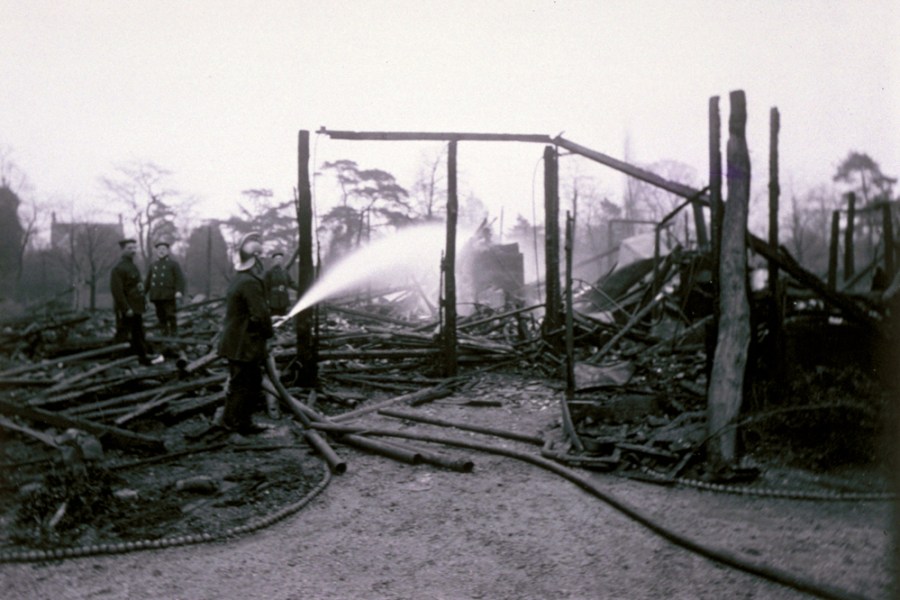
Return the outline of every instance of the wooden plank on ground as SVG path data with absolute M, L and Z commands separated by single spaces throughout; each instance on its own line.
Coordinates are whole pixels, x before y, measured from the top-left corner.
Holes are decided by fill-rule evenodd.
M 165 452 L 166 448 L 162 440 L 150 436 L 139 434 L 115 427 L 108 426 L 85 419 L 65 415 L 33 407 L 21 405 L 4 399 L 0 399 L 0 414 L 15 416 L 65 429 L 70 428 L 76 428 L 99 437 L 104 437 L 115 443 L 118 447 L 153 452 Z

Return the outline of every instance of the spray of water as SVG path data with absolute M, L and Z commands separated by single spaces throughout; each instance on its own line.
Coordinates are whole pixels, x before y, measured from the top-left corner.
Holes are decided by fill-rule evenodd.
M 441 255 L 445 243 L 446 233 L 443 225 L 427 225 L 403 229 L 392 235 L 373 242 L 353 252 L 325 271 L 312 287 L 302 296 L 284 318 L 274 324 L 279 326 L 300 312 L 334 296 L 368 282 L 398 282 L 410 277 L 421 277 L 425 273 L 436 273 L 439 267 Z M 467 235 L 460 235 L 460 239 L 467 239 Z

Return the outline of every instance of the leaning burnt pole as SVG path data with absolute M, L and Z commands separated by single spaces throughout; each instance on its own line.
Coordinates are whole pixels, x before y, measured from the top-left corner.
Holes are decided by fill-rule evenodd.
M 296 203 L 299 236 L 298 243 L 298 299 L 302 297 L 313 284 L 315 277 L 313 253 L 312 199 L 309 166 L 310 154 L 309 131 L 300 129 L 298 143 L 298 181 Z M 299 363 L 297 383 L 303 387 L 315 387 L 317 380 L 317 342 L 314 335 L 315 308 L 311 307 L 300 312 L 295 319 L 295 325 L 297 344 L 297 358 Z
M 744 377 L 750 338 L 750 310 L 747 283 L 747 243 L 746 239 L 750 185 L 750 163 L 745 131 L 747 117 L 744 91 L 730 92 L 729 138 L 727 144 L 727 200 L 722 217 L 721 241 L 719 267 L 719 318 L 717 343 L 708 392 L 708 456 L 713 467 L 722 467 L 733 463 L 736 457 L 736 431 L 733 425 L 742 404 Z

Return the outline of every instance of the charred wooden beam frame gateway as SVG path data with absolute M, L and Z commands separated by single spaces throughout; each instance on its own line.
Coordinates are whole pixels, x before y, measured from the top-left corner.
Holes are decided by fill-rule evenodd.
M 329 130 L 322 126 L 317 133 L 339 140 L 376 141 L 447 141 L 455 150 L 459 141 L 486 142 L 517 142 L 545 144 L 545 216 L 547 220 L 548 242 L 545 249 L 545 280 L 547 284 L 544 334 L 550 339 L 562 340 L 562 300 L 559 282 L 559 269 L 558 164 L 556 148 L 562 148 L 686 199 L 693 205 L 698 229 L 698 242 L 703 246 L 708 245 L 705 222 L 702 216 L 702 206 L 710 204 L 705 192 L 663 178 L 653 173 L 558 136 L 554 137 L 542 134 L 520 134 L 453 132 L 405 132 Z M 301 142 L 301 167 L 300 188 L 309 187 L 308 174 L 308 131 L 301 131 L 301 140 L 306 139 L 305 153 Z M 444 331 L 445 361 L 449 372 L 453 371 L 455 349 L 454 345 L 455 335 Z M 443 307 L 444 323 L 448 329 L 455 323 L 455 307 L 448 294 L 456 289 L 452 286 L 445 286 L 448 295 Z M 305 289 L 302 284 L 304 280 L 312 281 L 311 247 L 307 250 L 301 247 L 301 253 L 309 252 L 308 271 L 305 280 L 301 261 L 301 294 Z M 303 324 L 298 320 L 298 345 L 302 344 L 300 337 L 303 328 L 304 339 L 312 340 L 311 323 Z M 451 161 L 448 156 L 448 175 L 455 173 L 455 151 Z M 448 222 L 448 245 L 451 235 L 455 238 L 456 224 Z M 445 277 L 454 277 L 447 268 L 450 264 L 445 264 Z M 304 236 L 304 225 L 301 221 L 301 240 Z M 449 262 L 449 256 L 445 256 L 445 263 Z M 299 351 L 309 354 L 309 349 Z
M 546 337 L 559 336 L 561 329 L 561 313 L 562 301 L 559 283 L 559 262 L 558 199 L 554 189 L 558 184 L 558 149 L 562 148 L 683 198 L 693 206 L 698 242 L 701 248 L 709 248 L 712 252 L 715 288 L 719 290 L 723 222 L 724 204 L 721 199 L 722 177 L 719 124 L 718 97 L 712 97 L 709 102 L 710 186 L 702 191 L 668 180 L 656 174 L 558 136 L 554 137 L 540 134 L 513 134 L 446 132 L 365 132 L 319 129 L 318 133 L 334 139 L 380 141 L 443 141 L 451 144 L 453 160 L 448 160 L 448 172 L 455 175 L 456 144 L 461 141 L 545 143 L 545 214 L 548 226 L 546 254 L 547 310 L 543 330 Z M 770 214 L 769 243 L 747 232 L 747 240 L 756 251 L 778 248 L 777 214 L 778 204 L 777 148 L 780 119 L 777 109 L 773 108 L 770 115 Z M 455 365 L 454 337 L 444 334 L 445 365 Z M 443 321 L 448 327 L 455 322 L 455 307 L 448 296 L 443 308 L 445 317 Z M 712 332 L 714 340 L 722 318 L 732 319 L 717 308 Z M 777 273 L 778 262 L 773 256 L 778 250 L 762 253 L 770 262 L 770 273 Z M 727 441 L 718 448 L 720 457 L 727 461 L 732 454 Z M 702 211 L 704 206 L 710 209 L 710 231 L 708 235 Z M 448 220 L 448 245 L 455 234 L 455 219 Z M 731 95 L 733 103 L 741 104 L 744 92 L 735 92 Z M 748 177 L 740 185 L 749 185 L 749 159 L 739 166 L 746 169 Z M 733 412 L 734 397 L 724 403 L 729 406 L 722 414 Z M 742 107 L 738 107 L 734 117 L 739 121 Z M 708 348 L 710 355 L 715 351 L 715 346 Z M 738 246 L 731 254 L 740 254 Z M 744 219 L 737 218 L 737 228 Z M 845 312 L 852 307 L 840 306 Z M 445 265 L 446 270 L 454 265 Z
M 559 273 L 559 246 L 558 151 L 560 147 L 686 199 L 693 206 L 698 239 L 700 247 L 708 247 L 708 240 L 702 206 L 710 204 L 704 197 L 705 193 L 663 178 L 653 173 L 562 138 L 538 134 L 508 134 L 441 132 L 384 132 L 330 131 L 323 127 L 318 132 L 332 139 L 378 141 L 442 141 L 448 143 L 448 211 L 446 248 L 442 264 L 445 297 L 442 306 L 443 373 L 448 376 L 455 375 L 457 370 L 456 301 L 455 276 L 455 247 L 457 219 L 456 184 L 457 143 L 461 141 L 486 142 L 520 142 L 545 144 L 544 156 L 545 219 L 546 239 L 545 249 L 546 313 L 542 329 L 545 339 L 554 347 L 562 350 L 563 332 L 563 307 Z M 300 230 L 299 292 L 301 296 L 311 285 L 314 278 L 311 241 L 312 237 L 309 171 L 309 131 L 300 131 L 298 191 L 298 223 Z M 301 374 L 301 385 L 315 386 L 317 353 L 314 345 L 312 309 L 306 309 L 296 321 L 298 353 L 303 370 Z M 566 305 L 567 323 L 571 323 L 571 300 L 570 296 Z M 578 442 L 573 427 L 569 423 L 569 437 Z M 571 270 L 571 247 L 567 247 L 567 265 Z M 574 361 L 570 347 L 567 356 L 569 363 Z M 567 398 L 562 411 L 567 414 Z M 570 378 L 573 365 L 569 364 Z M 573 226 L 567 220 L 567 228 Z

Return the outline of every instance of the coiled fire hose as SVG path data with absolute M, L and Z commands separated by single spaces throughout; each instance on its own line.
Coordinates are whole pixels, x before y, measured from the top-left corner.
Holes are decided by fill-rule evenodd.
M 302 498 L 262 517 L 254 519 L 243 525 L 228 528 L 218 531 L 142 540 L 40 550 L 17 550 L 0 552 L 0 563 L 19 562 L 35 562 L 107 554 L 119 554 L 139 550 L 165 548 L 225 540 L 260 530 L 298 512 L 329 485 L 332 475 L 326 463 L 322 462 L 323 475 L 320 482 Z

